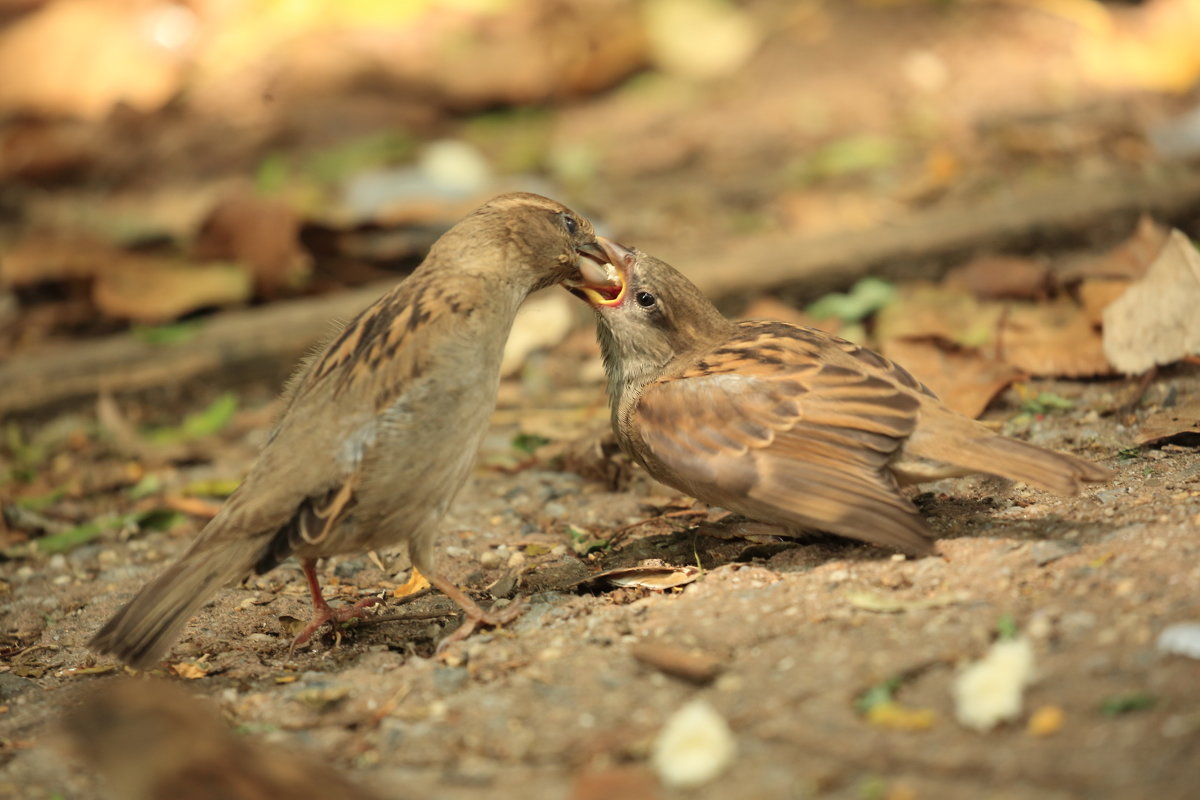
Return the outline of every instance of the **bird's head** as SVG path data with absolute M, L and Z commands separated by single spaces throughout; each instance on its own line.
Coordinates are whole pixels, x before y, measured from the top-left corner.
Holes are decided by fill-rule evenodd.
M 504 253 L 509 279 L 528 292 L 565 282 L 596 287 L 597 291 L 616 291 L 619 286 L 618 278 L 605 253 L 597 244 L 594 228 L 587 219 L 554 200 L 530 193 L 512 193 L 498 196 L 480 207 L 459 225 L 462 235 L 455 237 L 457 246 L 471 248 L 500 248 Z M 459 258 L 457 263 L 470 265 L 472 260 Z
M 679 357 L 706 348 L 729 332 L 731 324 L 687 277 L 665 262 L 638 250 L 627 248 L 603 237 L 597 237 L 597 242 L 616 271 L 619 285 L 566 282 L 567 289 L 593 307 L 597 314 L 599 336 L 609 378 L 643 383 L 658 376 L 669 363 Z

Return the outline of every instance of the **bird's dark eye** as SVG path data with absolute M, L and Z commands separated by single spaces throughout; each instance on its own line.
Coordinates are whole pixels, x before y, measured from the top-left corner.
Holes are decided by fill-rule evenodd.
M 565 213 L 561 215 L 563 224 L 569 234 L 573 235 L 577 233 L 578 227 L 578 222 L 573 216 Z
M 657 301 L 655 296 L 648 292 L 640 291 L 636 294 L 635 299 L 639 306 L 649 309 L 655 306 Z

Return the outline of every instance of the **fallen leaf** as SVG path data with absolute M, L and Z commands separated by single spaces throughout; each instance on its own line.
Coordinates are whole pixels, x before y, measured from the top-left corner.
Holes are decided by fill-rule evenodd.
M 1005 311 L 1005 303 L 980 300 L 964 290 L 944 287 L 928 283 L 915 282 L 900 287 L 895 300 L 880 310 L 875 321 L 876 334 L 879 340 L 935 338 L 967 348 L 980 348 L 994 343 Z
M 184 64 L 181 51 L 159 45 L 148 28 L 153 18 L 146 8 L 135 4 L 91 2 L 87 0 L 61 0 L 44 4 L 35 12 L 12 20 L 0 38 L 0 75 L 20 76 L 20 80 L 0 80 L 0 110 L 7 117 L 11 112 L 100 119 L 121 104 L 143 113 L 160 109 L 177 91 L 182 81 Z
M 341 704 L 350 696 L 350 688 L 343 686 L 320 686 L 301 689 L 293 694 L 292 698 L 313 710 L 322 713 L 329 711 Z
M 1131 280 L 1119 278 L 1090 278 L 1081 283 L 1077 289 L 1081 305 L 1090 324 L 1097 327 L 1102 325 L 1103 311 L 1125 293 L 1132 284 Z
M 206 408 L 186 416 L 180 425 L 156 428 L 146 432 L 145 436 L 147 440 L 155 444 L 166 445 L 206 438 L 216 435 L 230 423 L 237 410 L 239 402 L 234 392 L 225 392 L 212 401 Z
M 409 579 L 403 585 L 398 587 L 392 591 L 393 598 L 399 598 L 409 596 L 428 589 L 431 585 L 427 579 L 414 567 L 411 572 Z
M 1033 300 L 1045 297 L 1049 290 L 1049 273 L 1046 266 L 1028 258 L 1002 255 L 980 255 L 964 265 L 949 271 L 942 282 L 947 288 L 962 289 L 982 299 L 1018 299 Z
M 1200 395 L 1189 398 L 1183 402 L 1171 407 L 1158 410 L 1147 417 L 1141 424 L 1138 441 L 1139 446 L 1150 445 L 1159 445 L 1169 443 L 1195 447 L 1200 446 Z
M 883 354 L 904 367 L 933 390 L 946 405 L 972 418 L 980 416 L 994 397 L 1021 375 L 1021 371 L 1010 365 L 983 355 L 977 351 L 951 348 L 930 340 L 892 339 L 881 344 Z
M 248 267 L 253 274 L 257 295 L 273 298 L 284 290 L 302 287 L 310 277 L 312 265 L 310 256 L 299 244 L 301 221 L 298 214 L 286 203 L 242 189 L 233 192 L 217 202 L 201 226 L 194 248 L 195 257 L 200 261 L 231 261 Z
M 1112 369 L 1106 356 L 1101 336 L 1089 322 L 1083 310 L 1067 297 L 1051 303 L 1027 304 L 1012 304 L 1003 321 L 1000 343 L 1000 357 L 1007 363 L 1033 376 L 1082 377 L 1111 374 Z
M 695 566 L 637 566 L 607 570 L 593 575 L 588 581 L 603 581 L 615 586 L 647 588 L 662 591 L 691 583 L 698 579 L 701 571 Z
M 1106 716 L 1119 716 L 1127 713 L 1152 709 L 1157 703 L 1159 698 L 1152 694 L 1141 692 L 1134 692 L 1114 696 L 1107 699 L 1100 706 L 1100 712 Z
M 61 232 L 54 235 L 32 233 L 5 247 L 0 263 L 0 286 L 20 288 L 46 282 L 54 282 L 90 278 L 100 271 L 112 260 L 121 257 L 121 251 L 97 236 L 80 232 Z
M 873 313 L 888 306 L 896 298 L 897 290 L 892 284 L 877 278 L 868 277 L 860 280 L 846 293 L 837 292 L 828 294 L 809 305 L 805 312 L 808 316 L 819 321 L 834 319 L 841 323 L 849 323 L 860 322 Z
M 168 665 L 169 671 L 181 678 L 189 680 L 193 680 L 203 678 L 207 676 L 207 671 L 198 664 L 190 662 L 179 662 Z
M 248 301 L 253 294 L 252 277 L 245 268 L 234 264 L 215 264 L 197 265 L 177 260 L 125 254 L 120 259 L 98 274 L 93 287 L 93 300 L 99 309 L 110 316 L 147 323 L 161 323 L 175 319 L 191 311 L 206 307 L 235 305 Z
M 1098 256 L 1088 256 L 1077 259 L 1057 270 L 1057 278 L 1061 283 L 1092 278 L 1112 278 L 1128 280 L 1135 280 L 1144 276 L 1167 242 L 1171 230 L 1159 224 L 1150 215 L 1141 215 L 1133 233 L 1125 240 L 1109 251 Z
M 927 730 L 933 727 L 937 720 L 937 715 L 932 709 L 924 708 L 909 708 L 893 701 L 889 701 L 872 706 L 866 715 L 868 722 L 874 726 L 889 729 L 911 731 Z
M 1167 243 L 1144 276 L 1104 311 L 1104 352 L 1114 367 L 1127 374 L 1139 374 L 1155 366 L 1168 364 L 1200 351 L 1200 254 L 1185 234 L 1173 229 Z

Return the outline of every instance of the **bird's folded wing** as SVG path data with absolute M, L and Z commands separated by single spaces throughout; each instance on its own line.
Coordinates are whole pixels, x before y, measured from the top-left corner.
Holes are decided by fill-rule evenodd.
M 654 383 L 645 390 L 636 411 L 639 434 L 654 457 L 687 484 L 712 486 L 720 496 L 748 498 L 745 506 L 797 524 L 915 552 L 929 552 L 928 529 L 914 506 L 900 493 L 886 465 L 915 426 L 919 399 L 884 378 L 813 358 L 784 340 L 763 353 L 760 340 L 724 346 L 697 362 L 689 371 Z

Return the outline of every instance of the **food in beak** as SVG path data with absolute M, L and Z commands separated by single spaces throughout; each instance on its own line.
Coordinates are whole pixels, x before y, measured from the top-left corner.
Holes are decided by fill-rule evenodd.
M 597 237 L 598 246 L 589 244 L 578 248 L 580 257 L 577 262 L 581 279 L 564 281 L 564 286 L 581 298 L 593 305 L 611 305 L 619 303 L 624 294 L 625 284 L 623 273 L 610 261 L 611 243 L 601 237 Z

